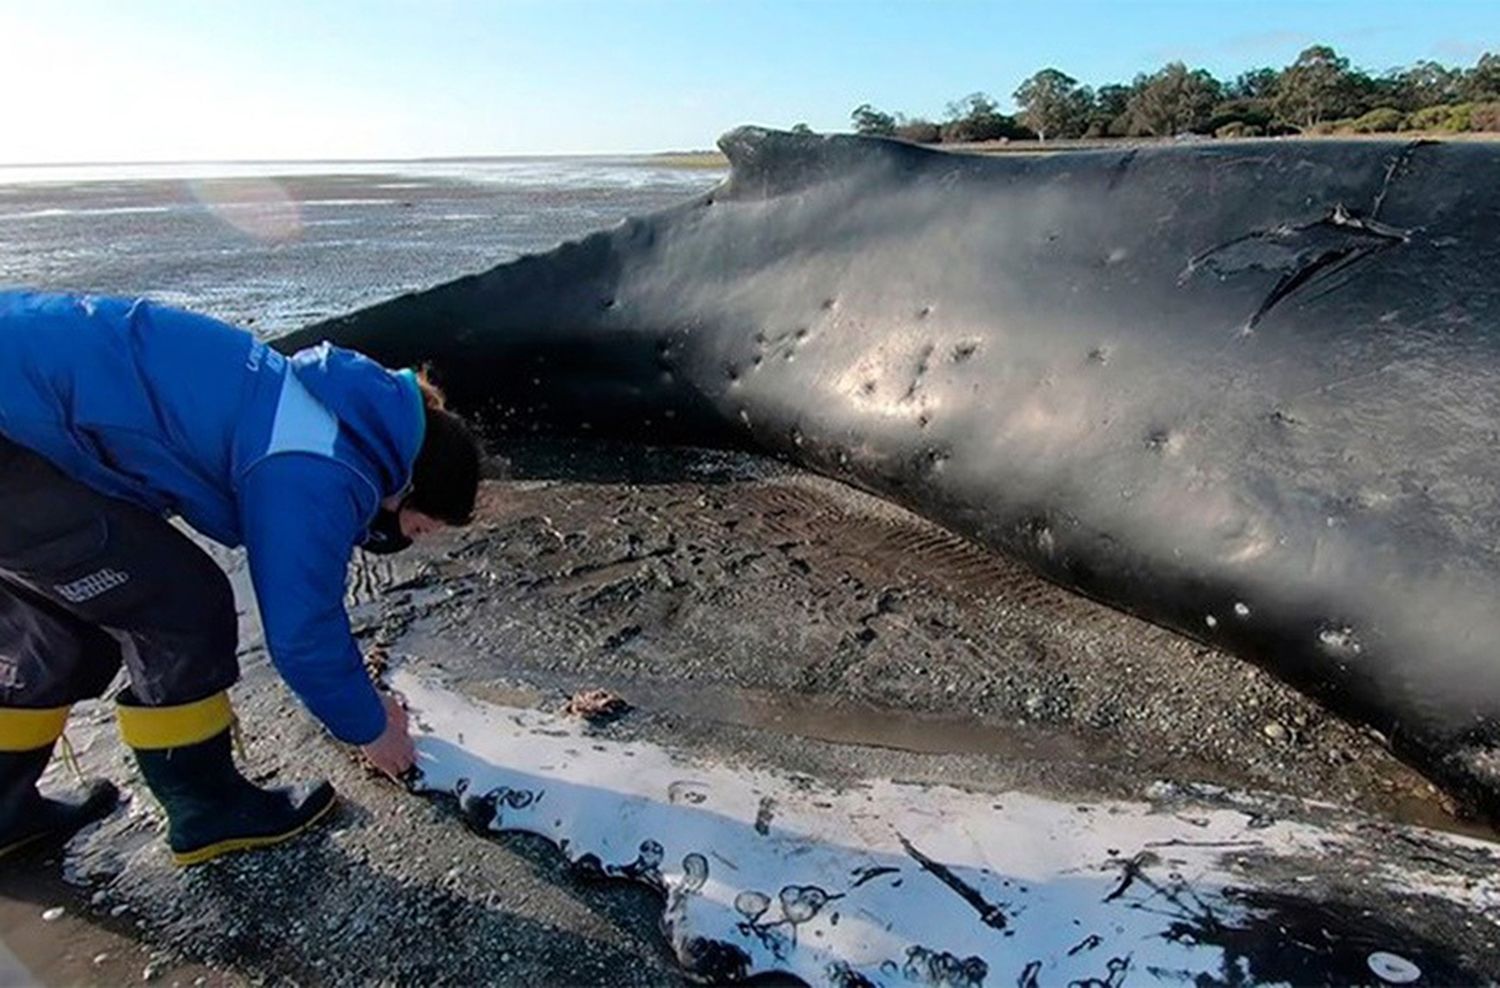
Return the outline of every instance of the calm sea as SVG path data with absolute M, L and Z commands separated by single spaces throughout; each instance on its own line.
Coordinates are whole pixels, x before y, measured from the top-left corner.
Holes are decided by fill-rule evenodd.
M 721 180 L 722 171 L 673 167 L 648 158 L 510 158 L 481 160 L 183 165 L 0 167 L 0 286 L 147 296 L 214 315 L 270 336 L 391 296 L 474 272 L 684 200 Z

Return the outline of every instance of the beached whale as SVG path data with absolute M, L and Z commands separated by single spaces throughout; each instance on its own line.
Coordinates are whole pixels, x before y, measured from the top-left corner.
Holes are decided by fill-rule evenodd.
M 1029 565 L 1051 580 L 1257 662 L 1381 733 L 1419 768 L 1492 816 L 1500 812 L 1500 144 L 1289 141 L 1196 144 L 1035 156 L 965 157 L 877 139 L 794 135 L 744 127 L 720 141 L 733 167 L 724 184 L 691 202 L 561 247 L 304 329 L 279 342 L 286 349 L 329 338 L 393 363 L 432 362 L 457 406 L 482 415 L 496 434 L 548 432 L 756 448 L 875 492 Z

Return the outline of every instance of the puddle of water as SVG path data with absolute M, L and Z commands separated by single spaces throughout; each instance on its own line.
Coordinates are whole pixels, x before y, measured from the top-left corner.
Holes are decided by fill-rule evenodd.
M 718 688 L 706 690 L 679 683 L 654 682 L 619 685 L 622 696 L 642 696 L 642 708 L 834 743 L 851 744 L 925 754 L 1003 754 L 1028 761 L 1097 762 L 1106 754 L 1091 739 L 1038 727 L 1012 727 L 849 704 L 838 704 L 810 697 Z
M 966 719 L 931 716 L 786 694 L 722 688 L 704 689 L 677 682 L 651 681 L 566 680 L 561 677 L 527 686 L 471 685 L 464 690 L 489 702 L 526 708 L 558 706 L 560 698 L 582 688 L 604 688 L 616 693 L 640 710 L 830 743 L 889 749 L 921 754 L 1002 756 L 1016 761 L 1120 769 L 1123 777 L 1146 781 L 1155 778 L 1205 782 L 1236 788 L 1253 788 L 1247 780 L 1227 778 L 1223 768 L 1192 760 L 1128 753 L 1105 737 L 1035 725 L 1001 725 Z M 1394 822 L 1500 843 L 1500 831 L 1480 823 L 1454 818 L 1435 800 L 1415 794 L 1394 793 L 1384 815 Z
M 129 917 L 114 919 L 98 917 L 79 890 L 64 883 L 60 876 L 56 855 L 30 856 L 8 863 L 0 884 L 0 950 L 0 984 L 106 986 L 140 983 L 148 968 L 161 984 L 228 986 L 241 984 L 240 979 L 200 964 L 155 961 L 149 948 L 132 935 Z M 62 907 L 61 915 L 48 911 Z
M 497 703 L 526 707 L 545 706 L 582 688 L 602 688 L 614 691 L 640 710 L 833 743 L 890 749 L 921 754 L 1002 755 L 1023 761 L 1094 765 L 1127 763 L 1148 771 L 1161 771 L 1166 764 L 1124 750 L 1104 736 L 1031 724 L 1007 725 L 967 718 L 935 716 L 777 691 L 750 690 L 718 685 L 708 688 L 684 681 L 562 676 L 497 668 L 494 673 L 511 684 L 465 682 L 463 691 Z M 411 655 L 439 661 L 453 649 L 451 643 L 419 626 L 408 629 L 390 649 L 393 655 Z M 1180 760 L 1170 764 L 1180 774 L 1207 776 L 1208 766 Z
M 942 717 L 784 693 L 722 687 L 704 688 L 683 682 L 610 680 L 590 676 L 586 682 L 562 677 L 538 677 L 528 672 L 529 685 L 464 684 L 463 691 L 490 702 L 521 707 L 561 707 L 561 699 L 582 688 L 602 688 L 616 693 L 642 712 L 767 732 L 784 737 L 929 755 L 969 755 L 1000 756 L 1019 763 L 1114 769 L 1143 783 L 1164 776 L 1181 779 L 1211 779 L 1223 785 L 1223 771 L 1187 759 L 1167 760 L 1126 752 L 1105 737 L 1035 725 L 1006 725 L 966 718 Z M 406 651 L 411 641 L 403 641 L 397 650 Z
M 1034 723 L 997 723 L 972 717 L 935 715 L 786 692 L 744 690 L 719 684 L 708 686 L 675 680 L 615 679 L 592 674 L 550 675 L 534 670 L 507 669 L 503 664 L 488 673 L 530 686 L 513 693 L 467 681 L 462 688 L 491 700 L 517 706 L 560 705 L 561 698 L 581 688 L 606 688 L 647 712 L 675 716 L 702 723 L 727 725 L 789 737 L 931 755 L 975 755 L 996 757 L 1031 766 L 1088 769 L 1125 786 L 1147 784 L 1157 779 L 1207 783 L 1245 792 L 1266 788 L 1266 783 L 1225 764 L 1157 750 L 1131 750 L 1112 732 Z M 1386 794 L 1377 811 L 1383 819 L 1500 843 L 1500 831 L 1484 824 L 1456 818 L 1435 791 L 1398 788 Z M 419 621 L 402 634 L 390 651 L 441 661 L 455 645 Z M 473 668 L 472 662 L 454 661 L 455 668 Z

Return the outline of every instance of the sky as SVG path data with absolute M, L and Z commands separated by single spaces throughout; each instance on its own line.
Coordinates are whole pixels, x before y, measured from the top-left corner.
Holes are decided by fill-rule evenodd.
M 0 0 L 0 163 L 317 159 L 644 152 L 707 148 L 719 134 L 744 122 L 785 127 L 802 121 L 824 132 L 849 128 L 849 111 L 860 104 L 940 119 L 948 102 L 985 90 L 1009 108 L 1016 85 L 1039 68 L 1054 66 L 1091 85 L 1125 80 L 1177 58 L 1227 79 L 1250 67 L 1286 65 L 1309 43 L 1328 43 L 1373 73 L 1426 58 L 1468 67 L 1486 50 L 1500 52 L 1500 0 L 1160 0 L 989 2 L 942 0 L 200 0 Z

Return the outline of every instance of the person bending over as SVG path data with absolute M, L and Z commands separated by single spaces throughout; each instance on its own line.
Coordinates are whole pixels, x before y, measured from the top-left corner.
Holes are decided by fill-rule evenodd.
M 245 547 L 272 662 L 293 691 L 337 739 L 359 747 L 376 767 L 394 777 L 411 768 L 415 755 L 403 710 L 373 689 L 342 604 L 352 547 L 388 553 L 437 528 L 467 524 L 475 503 L 481 457 L 477 440 L 432 387 L 410 370 L 392 371 L 358 353 L 325 344 L 285 357 L 237 327 L 142 300 L 0 291 L 0 854 L 30 845 L 55 844 L 112 809 L 118 793 L 107 781 L 95 781 L 72 803 L 41 797 L 36 787 L 74 702 L 102 695 L 123 663 L 130 683 L 117 697 L 118 724 L 146 782 L 168 815 L 168 845 L 180 865 L 286 840 L 329 813 L 336 795 L 327 781 L 266 790 L 247 781 L 233 764 L 228 687 L 237 680 L 237 610 L 224 572 L 169 519 L 175 516 L 216 543 Z

